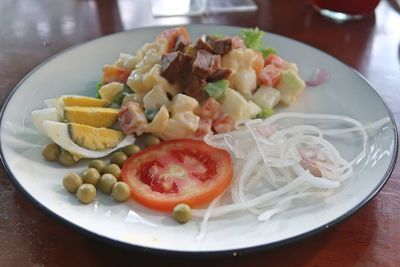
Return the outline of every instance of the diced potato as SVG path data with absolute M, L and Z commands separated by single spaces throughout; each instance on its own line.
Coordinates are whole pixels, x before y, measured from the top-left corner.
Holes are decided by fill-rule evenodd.
M 166 44 L 165 40 L 156 40 L 155 42 L 147 43 L 140 48 L 139 48 L 134 56 L 127 54 L 121 54 L 115 65 L 120 66 L 124 66 L 128 69 L 134 69 L 128 79 L 127 83 L 129 87 L 137 93 L 146 93 L 152 89 L 157 84 L 161 84 L 168 93 L 176 94 L 177 90 L 169 85 L 167 81 L 160 76 L 160 65 L 155 63 L 159 62 L 162 56 L 166 51 Z
M 108 102 L 112 102 L 116 96 L 117 95 L 122 91 L 124 86 L 122 83 L 118 82 L 112 82 L 102 86 L 101 87 L 98 92 L 101 98 L 107 100 Z
M 230 84 L 229 85 L 234 88 L 242 94 L 251 94 L 251 93 L 257 86 L 257 79 L 255 71 L 251 69 L 247 70 L 243 70 L 235 72 L 232 76 L 230 80 Z
M 224 68 L 229 68 L 235 70 L 233 71 L 242 70 L 247 70 L 252 68 L 255 60 L 258 60 L 258 56 L 256 52 L 254 50 L 246 48 L 240 48 L 236 49 L 233 49 L 228 53 L 222 57 L 221 66 Z
M 180 90 L 179 85 L 177 84 L 172 85 L 163 77 L 162 77 L 160 73 L 161 69 L 161 65 L 157 64 L 155 64 L 150 70 L 150 71 L 145 74 L 143 78 L 143 83 L 145 88 L 149 88 L 151 89 L 154 85 L 159 84 L 161 85 L 166 92 L 172 95 L 173 95 L 177 94 Z
M 144 79 L 143 74 L 142 72 L 136 69 L 137 70 L 133 70 L 128 78 L 127 83 L 128 86 L 136 93 L 143 93 L 141 94 L 148 92 L 152 87 L 145 86 L 143 79 Z
M 177 94 L 173 97 L 172 102 L 170 108 L 171 113 L 174 114 L 182 112 L 187 112 L 185 111 L 193 112 L 195 108 L 196 108 L 200 105 L 196 99 L 184 94 Z
M 147 72 L 157 61 L 156 58 L 160 59 L 162 55 L 166 52 L 166 44 L 164 40 L 157 40 L 154 42 L 144 44 L 141 48 L 138 49 L 135 55 L 135 66 L 143 73 Z M 150 54 L 151 56 L 147 58 L 145 57 Z
M 142 73 L 146 73 L 147 72 L 158 62 L 160 62 L 161 58 L 161 56 L 156 50 L 152 49 L 148 51 L 147 52 L 145 56 L 144 56 L 142 60 L 137 63 L 136 68 L 142 72 Z
M 174 95 L 178 93 L 180 89 L 178 84 L 171 85 L 167 80 L 160 75 L 161 66 L 159 64 L 155 64 L 146 74 L 137 69 L 132 72 L 128 79 L 127 83 L 130 88 L 137 93 L 146 93 L 150 91 L 155 85 L 161 85 L 164 90 L 169 94 Z
M 262 110 L 257 104 L 250 100 L 248 102 L 250 110 L 251 117 L 253 117 L 260 113 Z
M 154 133 L 152 134 L 158 135 L 162 134 L 164 131 L 167 125 L 169 118 L 169 114 L 168 110 L 164 104 L 157 113 L 154 118 L 149 124 L 147 128 L 147 132 Z
M 151 88 L 155 85 L 156 85 L 159 80 L 161 67 L 159 64 L 155 64 L 148 72 L 144 74 L 143 81 L 145 87 L 147 88 Z
M 132 70 L 135 68 L 137 61 L 137 60 L 136 56 L 126 53 L 120 53 L 118 60 L 113 64 L 121 68 Z
M 182 124 L 178 121 L 174 119 L 169 119 L 167 123 L 163 133 L 159 135 L 163 140 L 170 140 L 180 138 L 187 138 L 192 136 L 193 132 L 184 127 L 182 127 Z
M 255 62 L 259 60 L 259 53 L 254 52 L 252 49 L 242 48 L 234 49 L 222 57 L 221 66 L 224 68 L 228 68 L 232 70 L 232 74 L 229 80 L 229 86 L 243 94 L 248 94 L 257 87 L 257 79 L 255 69 Z
M 281 102 L 285 104 L 289 104 L 295 101 L 297 96 L 303 91 L 305 87 L 305 83 L 300 77 L 297 72 L 292 69 L 290 69 L 282 73 L 281 78 L 277 86 L 277 89 L 280 90 L 281 96 Z
M 178 122 L 183 126 L 180 127 L 183 127 L 192 132 L 194 132 L 197 130 L 199 123 L 200 118 L 192 112 L 187 111 L 185 112 L 177 113 L 172 116 L 172 119 L 176 120 Z
M 252 98 L 255 103 L 260 107 L 264 109 L 265 108 L 272 108 L 278 104 L 280 100 L 280 95 L 281 95 L 280 91 L 271 87 L 261 86 L 256 92 L 253 96 Z
M 153 89 L 148 92 L 143 98 L 143 104 L 145 109 L 157 109 L 164 105 L 169 105 L 170 101 L 166 93 L 162 87 L 160 86 L 162 85 L 155 85 Z
M 249 104 L 247 100 L 238 92 L 230 88 L 228 88 L 222 101 L 222 110 L 229 115 L 236 121 L 239 120 L 243 120 L 250 119 L 252 115 L 251 109 Z
M 139 61 L 142 61 L 143 59 L 150 51 L 153 52 L 157 51 L 157 52 L 160 56 L 166 52 L 166 42 L 163 40 L 156 40 L 156 41 L 149 43 L 144 44 L 142 47 L 137 50 L 136 55 Z

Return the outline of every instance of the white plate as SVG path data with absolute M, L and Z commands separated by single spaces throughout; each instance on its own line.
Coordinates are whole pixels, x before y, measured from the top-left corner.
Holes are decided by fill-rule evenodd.
M 344 219 L 360 208 L 378 192 L 387 180 L 393 169 L 397 153 L 397 133 L 392 115 L 382 100 L 368 82 L 352 69 L 325 53 L 293 40 L 273 34 L 265 34 L 265 41 L 271 46 L 277 48 L 280 55 L 289 60 L 298 63 L 302 78 L 309 79 L 316 68 L 324 68 L 331 73 L 331 79 L 321 86 L 307 89 L 289 109 L 293 111 L 312 112 L 348 115 L 365 123 L 387 117 L 391 117 L 391 125 L 374 138 L 369 145 L 371 162 L 339 190 L 317 206 L 283 213 L 274 217 L 267 223 L 258 223 L 255 216 L 245 213 L 230 217 L 211 221 L 205 239 L 198 241 L 194 239 L 198 233 L 199 221 L 193 221 L 185 225 L 178 225 L 169 216 L 149 210 L 131 201 L 125 204 L 117 204 L 107 196 L 99 194 L 94 203 L 87 205 L 80 204 L 73 195 L 67 193 L 62 186 L 62 177 L 70 170 L 82 171 L 88 163 L 83 161 L 78 166 L 67 170 L 54 163 L 46 163 L 40 156 L 41 146 L 49 141 L 37 133 L 33 126 L 30 115 L 31 111 L 45 107 L 43 100 L 65 94 L 80 94 L 93 96 L 96 92 L 95 85 L 101 76 L 102 65 L 115 61 L 121 51 L 133 53 L 144 43 L 152 41 L 163 28 L 144 28 L 108 36 L 71 48 L 50 59 L 31 72 L 15 89 L 7 101 L 2 113 L 0 135 L 2 159 L 12 181 L 35 203 L 58 219 L 96 237 L 131 247 L 148 249 L 160 252 L 187 252 L 228 253 L 261 249 L 293 241 L 324 229 Z M 205 33 L 237 34 L 241 28 L 224 26 L 194 25 L 188 27 L 193 38 Z M 355 153 L 357 146 L 344 146 L 345 153 Z

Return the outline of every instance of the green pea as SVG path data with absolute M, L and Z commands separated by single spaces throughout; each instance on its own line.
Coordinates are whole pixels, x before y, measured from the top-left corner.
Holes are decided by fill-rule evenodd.
M 123 151 L 128 157 L 137 153 L 140 152 L 140 147 L 136 145 L 132 144 L 127 146 L 122 149 L 122 153 Z
M 96 159 L 97 160 L 92 160 L 89 164 L 89 168 L 95 168 L 101 175 L 102 173 L 103 168 L 107 166 L 107 163 L 106 162 L 102 160 Z
M 61 149 L 57 144 L 53 143 L 52 143 L 45 146 L 42 151 L 42 156 L 48 161 L 57 161 L 61 153 Z
M 88 168 L 83 172 L 82 177 L 83 183 L 86 183 L 96 185 L 100 179 L 100 174 L 97 169 L 93 168 Z
M 178 222 L 183 224 L 186 223 L 191 220 L 192 216 L 192 212 L 190 206 L 186 205 L 188 204 L 178 204 L 173 210 L 173 218 Z
M 128 184 L 127 184 L 123 182 L 118 182 L 114 184 L 111 194 L 114 199 L 115 200 L 121 202 L 125 201 L 129 198 L 131 194 L 131 190 Z
M 70 173 L 63 177 L 63 185 L 66 190 L 71 193 L 76 193 L 79 187 L 83 182 L 81 177 L 78 174 L 74 173 Z
M 106 194 L 110 194 L 112 191 L 114 184 L 118 182 L 114 175 L 110 174 L 107 173 L 102 175 L 98 184 L 100 191 Z
M 107 165 L 103 170 L 104 175 L 105 174 L 107 173 L 111 174 L 118 179 L 119 179 L 121 174 L 121 170 L 119 166 L 115 164 L 109 164 L 111 165 Z
M 60 163 L 64 166 L 72 166 L 76 164 L 76 162 L 73 158 L 72 154 L 71 154 L 67 151 L 66 150 L 62 150 L 62 151 L 58 158 L 59 163 Z
M 122 167 L 123 164 L 127 158 L 128 158 L 126 154 L 120 151 L 118 152 L 116 152 L 111 155 L 110 162 L 119 166 L 120 167 Z
M 94 185 L 90 184 L 83 184 L 79 186 L 79 187 L 76 194 L 79 201 L 85 204 L 92 203 L 96 196 L 96 189 Z
M 153 135 L 149 134 L 144 137 L 144 143 L 146 147 L 147 147 L 158 144 L 160 143 L 160 139 L 157 137 Z

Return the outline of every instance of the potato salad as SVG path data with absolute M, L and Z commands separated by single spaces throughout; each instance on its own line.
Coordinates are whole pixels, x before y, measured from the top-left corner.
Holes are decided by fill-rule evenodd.
M 305 87 L 305 82 L 300 78 L 296 64 L 287 61 L 276 54 L 276 50 L 265 45 L 261 38 L 264 33 L 257 29 L 245 29 L 237 36 L 204 35 L 192 40 L 185 26 L 166 30 L 160 33 L 153 42 L 144 44 L 135 54 L 122 53 L 115 62 L 104 67 L 102 80 L 98 93 L 99 97 L 120 106 L 118 117 L 119 126 L 124 134 L 133 134 L 137 136 L 144 134 L 151 134 L 163 140 L 186 138 L 201 139 L 208 134 L 229 132 L 245 121 L 255 118 L 265 118 L 271 115 L 275 106 L 281 103 L 288 105 L 293 102 Z

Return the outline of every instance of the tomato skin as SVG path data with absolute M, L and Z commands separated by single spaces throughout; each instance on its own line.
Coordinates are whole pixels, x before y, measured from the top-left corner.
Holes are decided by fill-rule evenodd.
M 166 211 L 170 212 L 177 204 L 184 203 L 192 207 L 197 207 L 210 202 L 227 188 L 231 182 L 233 174 L 232 159 L 227 151 L 211 147 L 202 141 L 189 139 L 175 139 L 177 140 L 166 141 L 145 149 L 126 160 L 122 168 L 121 178 L 131 187 L 131 195 L 133 199 L 150 208 L 162 211 Z M 178 164 L 175 162 L 182 162 L 181 166 L 185 167 L 186 161 L 181 159 L 185 157 L 189 157 L 189 165 L 186 166 L 184 179 L 175 178 L 169 181 L 167 186 L 163 185 L 163 177 L 167 176 L 168 172 L 161 171 L 160 177 L 155 170 L 164 169 L 170 169 Z M 207 171 L 200 171 L 203 167 Z M 185 183 L 190 185 L 184 188 Z

